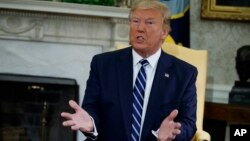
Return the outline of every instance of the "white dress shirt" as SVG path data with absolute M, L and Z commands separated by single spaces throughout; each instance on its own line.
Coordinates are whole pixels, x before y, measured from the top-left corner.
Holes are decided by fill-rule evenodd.
M 137 75 L 140 69 L 141 65 L 139 62 L 142 59 L 147 59 L 147 60 L 149 63 L 150 64 L 145 67 L 147 77 L 146 82 L 146 86 L 144 95 L 144 99 L 142 115 L 141 123 L 142 127 L 141 125 L 140 136 L 142 130 L 145 117 L 146 113 L 146 111 L 150 94 L 152 85 L 154 78 L 156 70 L 156 67 L 161 54 L 161 48 L 159 48 L 157 52 L 154 54 L 147 58 L 143 58 L 137 53 L 133 50 L 132 49 L 133 61 L 133 86 L 134 86 Z

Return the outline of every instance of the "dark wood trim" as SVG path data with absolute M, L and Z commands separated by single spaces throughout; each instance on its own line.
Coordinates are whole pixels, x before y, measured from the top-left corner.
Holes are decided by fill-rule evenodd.
M 218 120 L 226 121 L 228 125 L 233 124 L 249 124 L 250 126 L 250 105 L 242 105 L 230 104 L 226 104 L 216 103 L 206 102 L 205 105 L 204 117 L 207 119 Z

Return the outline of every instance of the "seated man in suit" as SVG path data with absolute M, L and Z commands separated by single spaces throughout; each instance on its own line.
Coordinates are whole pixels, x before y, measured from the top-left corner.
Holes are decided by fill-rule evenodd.
M 70 126 L 72 130 L 80 130 L 87 136 L 87 140 L 108 141 L 167 141 L 171 140 L 182 141 L 190 141 L 196 132 L 196 89 L 195 85 L 197 73 L 197 69 L 191 65 L 172 56 L 163 52 L 161 46 L 165 38 L 170 33 L 170 11 L 165 5 L 156 0 L 139 0 L 134 3 L 131 9 L 129 17 L 130 21 L 130 41 L 131 47 L 94 56 L 91 63 L 91 68 L 83 102 L 81 108 L 75 101 L 70 101 L 69 104 L 76 112 L 72 114 L 63 112 L 61 116 L 67 119 L 63 123 L 64 126 Z

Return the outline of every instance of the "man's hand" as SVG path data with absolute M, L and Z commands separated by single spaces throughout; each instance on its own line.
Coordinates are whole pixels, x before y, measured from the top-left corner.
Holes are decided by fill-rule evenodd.
M 174 122 L 174 120 L 176 117 L 178 113 L 178 110 L 173 110 L 168 117 L 165 118 L 161 124 L 161 125 L 158 131 L 158 140 L 161 141 L 170 141 L 175 139 L 176 135 L 180 134 L 181 133 L 180 126 L 181 128 L 181 124 L 178 122 Z
M 75 113 L 71 114 L 70 113 L 62 112 L 61 115 L 62 117 L 66 118 L 66 121 L 62 122 L 63 126 L 71 126 L 71 129 L 74 130 L 79 130 L 83 132 L 91 132 L 95 129 L 94 128 L 93 122 L 89 114 L 76 103 L 75 101 L 71 100 L 70 99 L 69 104 L 72 109 L 74 109 Z

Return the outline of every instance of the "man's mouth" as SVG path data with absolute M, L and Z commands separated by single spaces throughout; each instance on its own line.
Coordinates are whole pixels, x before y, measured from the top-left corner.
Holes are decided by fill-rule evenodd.
M 144 37 L 142 36 L 137 36 L 137 40 L 140 41 L 144 41 Z

